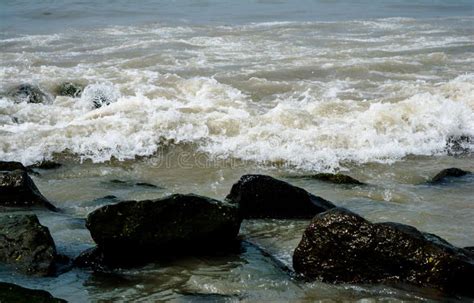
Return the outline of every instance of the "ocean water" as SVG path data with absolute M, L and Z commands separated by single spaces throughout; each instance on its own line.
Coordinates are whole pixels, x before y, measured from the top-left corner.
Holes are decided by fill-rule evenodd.
M 424 183 L 441 169 L 454 166 L 474 171 L 474 139 L 463 141 L 460 148 L 454 148 L 452 138 L 474 138 L 474 3 L 470 1 L 289 1 L 279 0 L 229 1 L 219 0 L 197 1 L 5 1 L 0 2 L 0 160 L 20 161 L 28 165 L 47 158 L 65 164 L 62 168 L 33 177 L 41 191 L 54 203 L 66 211 L 62 216 L 39 213 L 41 221 L 50 228 L 61 252 L 72 257 L 93 244 L 81 218 L 108 201 L 94 200 L 110 194 L 122 199 L 153 198 L 176 192 L 192 192 L 222 199 L 243 173 L 265 173 L 288 181 L 376 221 L 390 220 L 408 224 L 439 235 L 458 246 L 474 246 L 473 178 L 465 178 L 451 185 L 429 186 Z M 258 250 L 249 248 L 244 254 L 221 259 L 190 259 L 171 264 L 159 264 L 106 276 L 76 270 L 54 279 L 30 279 L 0 271 L 0 279 L 46 289 L 75 303 L 96 300 L 178 300 L 253 301 L 258 300 L 309 301 L 439 300 L 439 295 L 417 289 L 399 289 L 386 286 L 299 284 L 277 270 Z M 307 222 L 258 220 L 245 222 L 240 233 L 291 267 L 292 254 Z M 296 179 L 292 175 L 342 171 L 372 185 L 365 188 L 337 187 L 315 181 Z M 6 93 L 21 82 L 35 84 L 48 94 L 49 101 L 44 104 L 17 103 Z M 55 88 L 66 80 L 86 85 L 81 98 L 54 96 Z M 156 190 L 132 186 L 137 180 L 158 185 Z M 92 101 L 105 97 L 111 104 L 95 110 Z M 110 182 L 115 179 L 125 180 L 127 185 Z

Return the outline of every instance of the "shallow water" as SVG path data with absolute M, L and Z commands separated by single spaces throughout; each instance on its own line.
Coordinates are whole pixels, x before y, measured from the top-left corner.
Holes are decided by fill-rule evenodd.
M 440 236 L 457 246 L 473 246 L 474 230 L 473 177 L 465 177 L 449 184 L 429 185 L 425 182 L 443 168 L 454 167 L 474 171 L 473 140 L 464 144 L 461 154 L 449 147 L 449 137 L 474 136 L 474 22 L 472 1 L 350 1 L 246 1 L 238 5 L 233 1 L 178 1 L 147 1 L 135 4 L 100 1 L 64 1 L 60 4 L 46 1 L 1 1 L 0 6 L 0 160 L 14 160 L 29 164 L 44 159 L 55 159 L 65 166 L 32 177 L 44 195 L 65 212 L 58 214 L 39 212 L 40 221 L 49 227 L 61 253 L 73 257 L 94 244 L 84 226 L 84 217 L 97 207 L 120 200 L 157 198 L 172 193 L 195 193 L 223 199 L 240 176 L 247 173 L 265 173 L 297 185 L 375 221 L 397 221 Z M 76 302 L 104 300 L 152 300 L 232 302 L 237 301 L 410 301 L 447 299 L 434 292 L 397 286 L 334 285 L 296 282 L 251 244 L 244 244 L 243 253 L 215 258 L 190 258 L 106 274 L 75 270 L 54 278 L 25 278 L 0 268 L 0 280 L 51 291 L 54 295 Z M 291 268 L 291 256 L 308 222 L 288 220 L 253 220 L 242 223 L 241 237 L 259 246 Z M 34 83 L 50 94 L 49 104 L 16 103 L 4 93 L 19 83 Z M 370 185 L 353 187 L 337 186 L 294 176 L 324 171 L 342 171 Z M 54 88 L 63 81 L 76 81 L 87 86 L 81 98 L 53 96 Z M 103 95 L 111 104 L 95 110 L 91 102 Z M 117 200 L 100 199 L 113 194 Z M 139 181 L 157 186 L 140 186 Z

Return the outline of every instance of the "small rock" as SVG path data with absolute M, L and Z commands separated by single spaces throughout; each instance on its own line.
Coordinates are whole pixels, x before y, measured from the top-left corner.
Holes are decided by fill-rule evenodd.
M 144 182 L 138 182 L 134 184 L 137 186 L 143 187 L 154 188 L 158 188 L 158 186 L 148 183 Z
M 0 302 L 31 303 L 66 303 L 67 301 L 53 297 L 49 292 L 43 290 L 31 289 L 25 288 L 14 284 L 8 283 L 0 282 Z
M 47 227 L 41 226 L 36 215 L 16 214 L 12 215 L 4 214 L 0 214 L 0 262 L 13 266 L 19 271 L 27 274 L 34 275 L 45 276 L 53 274 L 55 270 L 55 261 L 57 257 L 56 247 Z
M 474 141 L 474 140 L 471 136 L 465 135 L 462 135 L 458 136 L 450 136 L 447 140 L 446 144 L 446 148 L 448 155 L 460 155 L 467 154 L 471 152 L 470 146 Z
M 0 206 L 9 207 L 44 207 L 50 210 L 56 211 L 57 209 L 41 194 L 31 178 L 28 175 L 27 170 L 20 162 L 6 162 L 0 161 Z
M 28 168 L 34 168 L 46 170 L 56 169 L 62 166 L 62 164 L 52 161 L 47 160 L 43 160 L 43 161 L 36 163 L 27 167 Z
M 89 251 L 83 260 L 88 258 L 97 259 L 98 255 L 108 266 L 131 266 L 149 261 L 161 256 L 194 254 L 222 249 L 232 246 L 236 240 L 241 221 L 237 206 L 208 198 L 191 194 L 187 195 L 177 194 L 160 199 L 140 201 L 127 201 L 101 207 L 88 215 L 86 225 L 99 248 L 95 251 Z
M 315 217 L 305 231 L 302 238 L 293 255 L 293 266 L 296 272 L 311 280 L 316 279 L 332 283 L 406 283 L 422 287 L 435 288 L 448 293 L 456 293 L 473 296 L 474 292 L 471 284 L 474 279 L 474 254 L 467 250 L 455 247 L 444 240 L 434 235 L 420 232 L 416 228 L 406 225 L 394 223 L 371 223 L 358 215 L 347 210 L 336 208 Z
M 10 90 L 8 93 L 9 96 L 14 98 L 17 102 L 38 103 L 47 103 L 51 101 L 50 99 L 39 87 L 28 84 L 22 84 Z
M 445 181 L 449 178 L 454 178 L 461 177 L 466 175 L 471 174 L 471 172 L 462 170 L 463 169 L 455 168 L 449 168 L 443 170 L 433 177 L 429 182 L 430 183 L 441 183 Z
M 275 179 L 269 176 L 261 175 L 243 175 L 238 182 L 233 185 L 230 194 L 225 198 L 230 202 L 239 205 L 241 213 L 244 218 L 310 218 L 319 213 L 335 207 L 332 203 L 309 193 L 305 190 L 280 180 Z
M 80 97 L 84 88 L 84 86 L 80 84 L 76 83 L 68 82 L 63 82 L 57 87 L 55 91 L 57 96 L 67 96 L 75 98 L 76 97 Z
M 365 185 L 365 183 L 363 183 L 347 175 L 342 174 L 338 173 L 337 174 L 325 173 L 321 173 L 317 174 L 308 176 L 303 176 L 303 178 L 313 179 L 325 182 L 337 184 L 352 185 Z

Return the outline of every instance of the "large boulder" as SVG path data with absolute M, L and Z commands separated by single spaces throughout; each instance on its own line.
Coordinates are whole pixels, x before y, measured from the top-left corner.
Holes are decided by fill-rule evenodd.
M 18 102 L 37 103 L 45 103 L 51 101 L 48 95 L 42 91 L 39 87 L 29 84 L 22 84 L 18 86 L 11 89 L 7 94 Z
M 452 178 L 457 178 L 465 176 L 469 174 L 471 174 L 471 172 L 467 171 L 457 168 L 449 168 L 441 171 L 432 178 L 429 182 L 434 184 L 438 183 L 442 183 Z
M 220 250 L 224 250 L 234 244 L 240 228 L 241 220 L 237 206 L 200 196 L 191 194 L 187 195 L 177 194 L 160 199 L 140 201 L 127 201 L 101 207 L 88 215 L 86 225 L 98 247 L 98 251 L 86 253 L 87 255 L 100 258 L 111 266 L 121 266 L 134 265 L 155 259 L 159 256 L 183 255 Z
M 14 284 L 8 283 L 0 282 L 0 302 L 31 303 L 62 303 L 67 301 L 53 297 L 51 294 L 43 290 L 31 289 L 25 288 Z
M 44 276 L 53 274 L 55 270 L 55 261 L 57 257 L 56 247 L 47 227 L 40 224 L 36 215 L 22 214 L 0 214 L 0 262 L 13 267 L 17 270 L 26 274 Z
M 471 284 L 474 279 L 474 254 L 467 250 L 455 247 L 444 240 L 434 235 L 420 232 L 416 228 L 406 225 L 394 223 L 372 223 L 356 214 L 344 209 L 336 208 L 316 216 L 304 232 L 303 237 L 296 249 L 293 256 L 293 266 L 296 272 L 311 280 L 318 279 L 326 282 L 339 283 L 406 283 L 418 286 L 435 288 L 450 293 L 456 293 L 474 295 L 474 290 Z
M 311 218 L 315 215 L 335 207 L 332 203 L 309 193 L 303 189 L 265 175 L 243 175 L 238 182 L 233 185 L 230 193 L 226 198 L 227 201 L 239 205 L 243 218 Z
M 0 207 L 43 207 L 53 211 L 57 210 L 40 192 L 32 180 L 28 175 L 27 169 L 19 162 L 6 162 L 0 161 Z

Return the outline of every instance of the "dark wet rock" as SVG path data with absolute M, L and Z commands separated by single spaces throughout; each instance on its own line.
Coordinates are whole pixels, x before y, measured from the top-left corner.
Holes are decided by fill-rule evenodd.
M 67 96 L 75 98 L 76 97 L 80 97 L 84 88 L 84 86 L 80 84 L 71 82 L 63 82 L 55 89 L 56 95 L 63 96 Z
M 62 166 L 62 164 L 53 161 L 45 160 L 40 162 L 39 162 L 32 165 L 28 166 L 28 168 L 35 168 L 39 169 L 48 170 L 56 169 Z
M 462 135 L 458 136 L 451 136 L 447 139 L 446 146 L 447 153 L 450 155 L 458 155 L 467 154 L 471 152 L 470 145 L 474 142 L 474 138 L 470 136 L 466 135 Z
M 57 210 L 39 191 L 33 181 L 28 175 L 27 169 L 20 163 L 16 162 L 6 162 L 0 161 L 0 206 L 9 207 L 44 207 L 50 210 Z
M 474 253 L 474 246 L 469 246 L 471 247 L 464 247 L 464 249 L 470 251 Z
M 39 87 L 29 84 L 22 84 L 10 90 L 8 93 L 9 96 L 14 98 L 17 102 L 39 103 L 46 103 L 51 101 L 47 94 L 42 91 Z
M 52 275 L 55 271 L 55 262 L 57 258 L 56 248 L 53 240 L 47 227 L 40 224 L 36 215 L 26 214 L 0 214 L 0 262 L 12 266 L 17 270 L 26 274 L 43 276 Z
M 338 173 L 337 174 L 325 173 L 321 173 L 317 174 L 308 176 L 302 176 L 301 178 L 318 180 L 320 181 L 337 184 L 346 185 L 365 185 L 365 183 L 363 183 L 354 178 L 350 177 L 350 176 Z
M 471 172 L 467 171 L 457 168 L 449 168 L 443 170 L 433 177 L 429 182 L 430 183 L 441 183 L 448 180 L 450 178 L 455 178 L 462 177 L 466 175 L 471 174 Z
M 110 180 L 110 183 L 115 184 L 127 184 L 127 182 L 122 180 L 117 179 L 114 179 Z
M 8 283 L 0 282 L 0 302 L 31 303 L 62 303 L 67 301 L 53 297 L 49 292 L 43 290 L 31 289 L 25 288 L 14 284 Z
M 118 202 L 119 200 L 117 196 L 113 195 L 106 195 L 108 196 L 101 197 L 93 200 L 93 201 L 98 202 L 104 202 L 102 201 L 109 202 Z
M 158 188 L 158 186 L 148 183 L 144 182 L 138 182 L 134 184 L 137 186 L 143 187 L 154 188 Z
M 91 254 L 94 260 L 99 256 L 100 262 L 104 262 L 109 266 L 132 266 L 155 259 L 160 256 L 173 255 L 191 255 L 214 250 L 223 250 L 234 245 L 240 227 L 241 219 L 239 215 L 237 206 L 208 198 L 191 194 L 187 195 L 176 194 L 161 199 L 140 201 L 127 201 L 101 207 L 88 215 L 86 225 L 98 247 L 96 251 L 88 253 L 90 260 Z
M 303 237 L 293 255 L 293 266 L 296 272 L 311 280 L 319 279 L 325 282 L 338 283 L 405 283 L 422 287 L 435 288 L 448 293 L 455 293 L 469 295 L 474 295 L 471 283 L 474 279 L 474 254 L 467 250 L 455 247 L 444 240 L 432 234 L 423 233 L 411 226 L 394 223 L 372 223 L 356 214 L 344 209 L 336 208 L 316 216 L 304 232 Z
M 115 266 L 113 260 L 109 262 L 105 257 L 101 249 L 96 246 L 88 249 L 84 251 L 73 261 L 73 266 L 81 268 L 91 268 L 98 271 L 106 271 L 110 270 Z
M 135 187 L 135 186 L 139 187 L 154 188 L 158 189 L 162 188 L 156 185 L 144 182 L 125 181 L 123 180 L 117 179 L 113 179 L 109 181 L 110 183 L 111 184 L 120 186 L 125 187 Z
M 239 205 L 243 218 L 310 218 L 319 213 L 335 207 L 332 203 L 309 193 L 305 190 L 280 180 L 275 179 L 269 176 L 261 175 L 243 175 L 238 182 L 233 185 L 230 194 L 225 198 L 230 202 Z

